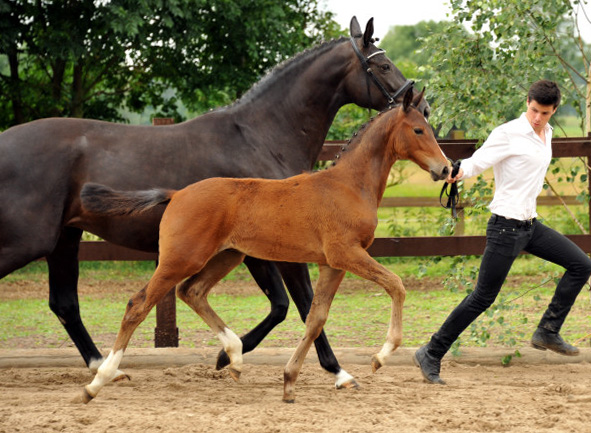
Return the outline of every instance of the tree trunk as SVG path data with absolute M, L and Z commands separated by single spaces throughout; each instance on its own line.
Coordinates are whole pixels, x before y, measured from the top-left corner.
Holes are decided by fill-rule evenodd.
M 20 82 L 18 68 L 19 63 L 18 58 L 17 49 L 15 45 L 13 49 L 11 49 L 8 55 L 10 70 L 10 96 L 14 118 L 14 124 L 20 124 L 25 122 L 24 116 L 22 108 L 22 103 L 20 87 Z
M 587 88 L 585 104 L 586 111 L 585 135 L 591 134 L 591 63 L 589 63 L 587 67 L 587 85 L 586 90 Z
M 71 111 L 70 116 L 77 118 L 82 118 L 84 114 L 83 100 L 84 96 L 83 79 L 82 77 L 83 73 L 83 63 L 81 59 L 74 65 L 72 87 Z

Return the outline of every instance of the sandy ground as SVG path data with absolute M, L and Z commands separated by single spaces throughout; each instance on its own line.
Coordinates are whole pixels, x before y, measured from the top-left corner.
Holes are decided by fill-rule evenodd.
M 365 359 L 367 353 L 337 353 L 344 366 L 361 384 L 360 390 L 334 390 L 332 376 L 322 371 L 313 358 L 305 363 L 297 385 L 295 405 L 283 403 L 283 365 L 290 351 L 259 354 L 247 360 L 239 383 L 234 382 L 226 371 L 215 371 L 212 356 L 188 355 L 186 349 L 158 349 L 130 351 L 123 365 L 132 380 L 110 384 L 87 406 L 78 402 L 82 388 L 93 376 L 81 363 L 73 349 L 53 349 L 45 359 L 24 356 L 22 364 L 5 349 L 0 354 L 0 405 L 0 432 L 243 432 L 537 432 L 590 432 L 591 426 L 591 349 L 579 360 L 552 355 L 525 348 L 522 360 L 508 368 L 487 361 L 494 358 L 498 364 L 498 353 L 491 357 L 478 350 L 456 360 L 444 360 L 442 375 L 449 385 L 439 386 L 424 383 L 418 369 L 409 362 L 413 349 L 406 349 L 392 359 L 392 363 L 373 374 Z M 67 363 L 59 365 L 60 351 L 65 351 Z M 139 361 L 134 363 L 134 354 L 148 354 Z M 154 356 L 158 350 L 166 350 L 166 356 Z
M 337 356 L 344 368 L 354 376 L 362 387 L 358 390 L 335 390 L 332 376 L 322 371 L 311 352 L 297 381 L 295 405 L 283 403 L 283 368 L 294 348 L 271 350 L 258 349 L 246 358 L 240 382 L 234 382 L 226 371 L 217 372 L 214 367 L 216 350 L 178 349 L 129 349 L 121 366 L 132 380 L 107 385 L 95 400 L 84 406 L 79 400 L 83 386 L 91 381 L 93 376 L 84 366 L 75 349 L 0 349 L 0 432 L 123 432 L 127 433 L 252 432 L 414 432 L 591 432 L 591 348 L 584 349 L 581 357 L 569 358 L 521 347 L 523 357 L 515 360 L 509 368 L 500 366 L 501 353 L 492 348 L 467 350 L 461 357 L 444 359 L 442 375 L 449 385 L 437 386 L 425 383 L 411 359 L 415 349 L 403 347 L 388 360 L 389 364 L 373 375 L 369 365 L 370 349 L 336 349 Z M 18 297 L 39 296 L 38 291 L 18 291 Z M 102 291 L 100 286 L 84 290 Z

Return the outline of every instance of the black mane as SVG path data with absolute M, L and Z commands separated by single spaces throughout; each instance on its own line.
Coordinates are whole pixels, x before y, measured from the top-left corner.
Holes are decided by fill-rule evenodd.
M 247 103 L 255 99 L 268 88 L 281 79 L 283 79 L 284 73 L 291 71 L 301 65 L 307 65 L 315 58 L 323 54 L 331 49 L 337 44 L 349 41 L 349 39 L 341 38 L 325 42 L 304 51 L 291 58 L 285 60 L 274 67 L 261 79 L 252 86 L 242 97 L 235 101 L 234 105 Z

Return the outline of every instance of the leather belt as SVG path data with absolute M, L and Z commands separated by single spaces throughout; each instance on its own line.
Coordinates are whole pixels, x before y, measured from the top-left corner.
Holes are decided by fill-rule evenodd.
M 507 224 L 513 225 L 516 228 L 523 228 L 530 229 L 537 218 L 533 218 L 525 220 L 518 220 L 504 217 L 499 215 L 493 214 L 492 217 L 493 224 L 496 224 L 497 221 L 501 221 Z

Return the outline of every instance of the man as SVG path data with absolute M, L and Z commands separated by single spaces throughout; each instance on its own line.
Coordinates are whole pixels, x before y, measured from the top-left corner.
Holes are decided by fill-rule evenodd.
M 548 123 L 560 103 L 561 95 L 556 83 L 542 79 L 531 86 L 527 98 L 527 111 L 518 118 L 494 129 L 485 143 L 469 158 L 463 161 L 457 175 L 446 180 L 450 183 L 480 174 L 489 167 L 493 167 L 495 182 L 495 194 L 489 207 L 492 213 L 488 223 L 486 235 L 487 240 L 480 267 L 476 288 L 452 312 L 427 345 L 420 348 L 414 355 L 414 362 L 420 368 L 424 378 L 430 383 L 446 384 L 440 377 L 440 361 L 460 334 L 483 312 L 494 302 L 515 259 L 522 250 L 563 267 L 567 270 L 558 284 L 552 300 L 540 321 L 531 341 L 532 347 L 542 350 L 548 349 L 564 355 L 575 356 L 580 350 L 562 340 L 559 332 L 578 294 L 591 274 L 591 260 L 581 249 L 563 235 L 546 226 L 536 219 L 536 199 L 542 189 L 546 172 L 552 157 L 551 150 L 552 127 Z

